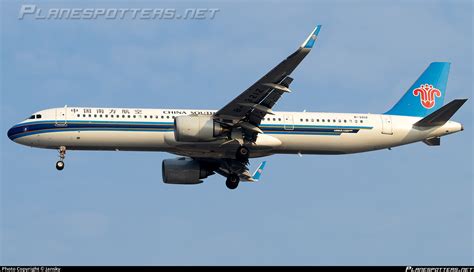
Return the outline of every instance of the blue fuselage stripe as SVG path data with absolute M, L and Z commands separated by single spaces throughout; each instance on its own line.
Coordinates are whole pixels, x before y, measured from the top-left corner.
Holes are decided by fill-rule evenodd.
M 125 131 L 148 132 L 169 132 L 174 130 L 174 122 L 131 122 L 109 121 L 69 121 L 65 124 L 58 124 L 53 121 L 39 121 L 19 124 L 11 128 L 8 132 L 8 137 L 13 140 L 22 137 L 36 134 L 47 133 L 71 131 Z M 336 136 L 345 133 L 356 133 L 361 129 L 372 129 L 372 127 L 352 126 L 335 126 L 305 125 L 263 124 L 259 126 L 266 134 L 289 134 L 312 135 L 331 135 Z

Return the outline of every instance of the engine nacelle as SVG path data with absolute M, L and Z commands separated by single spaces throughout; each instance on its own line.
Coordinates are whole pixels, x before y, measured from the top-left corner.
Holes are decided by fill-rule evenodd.
M 174 126 L 174 130 L 175 140 L 179 142 L 204 142 L 213 141 L 224 134 L 225 130 L 219 123 L 215 122 L 212 116 L 189 115 L 191 116 L 179 116 L 175 117 Z
M 169 159 L 163 160 L 162 165 L 162 177 L 164 183 L 173 184 L 197 184 L 202 183 L 202 179 L 207 177 L 214 172 L 203 167 L 199 162 L 189 158 L 179 158 L 177 159 Z

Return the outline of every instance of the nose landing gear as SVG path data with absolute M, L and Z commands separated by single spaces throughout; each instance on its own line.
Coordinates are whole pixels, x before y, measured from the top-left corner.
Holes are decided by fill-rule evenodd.
M 59 171 L 64 169 L 64 161 L 66 152 L 66 148 L 65 146 L 61 146 L 59 149 L 59 157 L 60 157 L 59 161 L 57 161 L 56 165 L 56 169 L 59 170 Z

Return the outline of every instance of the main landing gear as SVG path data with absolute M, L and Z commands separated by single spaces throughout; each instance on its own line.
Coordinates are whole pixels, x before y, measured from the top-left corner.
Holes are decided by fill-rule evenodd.
M 65 146 L 61 146 L 59 149 L 59 155 L 60 159 L 56 164 L 56 169 L 59 170 L 63 170 L 64 168 L 64 161 L 66 152 L 66 148 Z
M 234 174 L 232 174 L 228 176 L 226 180 L 226 184 L 227 188 L 232 190 L 237 188 L 240 180 L 238 176 Z
M 248 148 L 244 146 L 240 146 L 237 150 L 236 155 L 237 160 L 241 161 L 242 162 L 247 162 L 249 158 L 250 153 Z

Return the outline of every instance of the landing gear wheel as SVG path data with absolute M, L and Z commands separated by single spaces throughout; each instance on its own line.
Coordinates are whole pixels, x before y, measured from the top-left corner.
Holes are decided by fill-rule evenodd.
M 239 177 L 236 175 L 230 175 L 226 180 L 226 184 L 227 188 L 232 190 L 237 188 L 240 180 L 239 181 Z
M 59 170 L 63 170 L 64 166 L 64 162 L 62 161 L 58 161 L 56 164 L 56 169 Z
M 243 146 L 240 146 L 237 150 L 236 156 L 237 160 L 244 162 L 248 161 L 250 153 L 247 147 Z
M 60 146 L 59 149 L 59 160 L 56 164 L 56 169 L 59 170 L 63 170 L 64 168 L 64 162 L 66 151 L 66 147 L 64 146 Z

